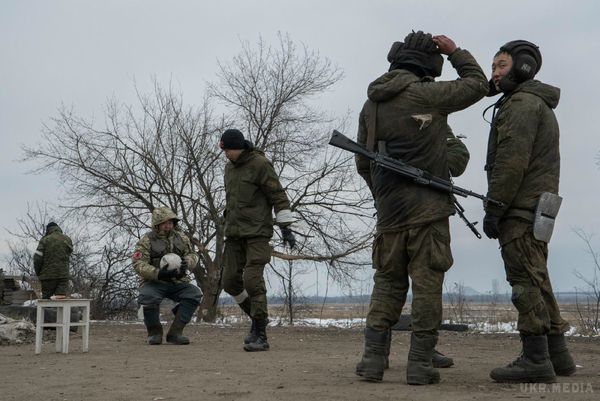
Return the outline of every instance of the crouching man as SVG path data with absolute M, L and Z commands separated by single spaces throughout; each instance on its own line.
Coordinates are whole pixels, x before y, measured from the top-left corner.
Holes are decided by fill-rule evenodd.
M 199 256 L 194 252 L 190 241 L 177 227 L 179 219 L 173 211 L 166 207 L 154 208 L 152 215 L 152 231 L 148 232 L 138 241 L 133 257 L 133 267 L 140 277 L 142 282 L 139 290 L 138 303 L 143 307 L 144 321 L 148 334 L 148 343 L 152 345 L 158 345 L 162 343 L 163 333 L 159 312 L 160 302 L 167 297 L 178 304 L 173 309 L 174 319 L 166 337 L 168 343 L 179 345 L 189 344 L 189 339 L 182 334 L 184 328 L 190 321 L 201 301 L 202 294 L 199 288 L 191 284 L 186 271 L 195 269 Z

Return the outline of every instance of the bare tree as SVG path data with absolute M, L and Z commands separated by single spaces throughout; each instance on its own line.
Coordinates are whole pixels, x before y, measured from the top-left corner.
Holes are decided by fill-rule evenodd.
M 593 248 L 591 241 L 592 235 L 585 233 L 580 227 L 573 230 L 577 236 L 585 243 L 586 251 L 592 259 L 593 265 L 593 275 L 585 275 L 578 271 L 574 271 L 574 275 L 586 286 L 582 289 L 576 289 L 576 306 L 579 323 L 582 332 L 586 334 L 600 334 L 600 328 L 600 258 L 597 252 Z
M 449 307 L 451 315 L 450 320 L 455 323 L 467 323 L 469 314 L 469 305 L 467 300 L 466 295 L 465 287 L 463 282 L 454 282 L 452 291 L 446 290 L 448 297 L 450 305 Z
M 80 220 L 75 221 L 71 218 L 63 216 L 57 210 L 52 210 L 46 205 L 28 205 L 25 216 L 17 220 L 18 230 L 10 233 L 14 239 L 8 242 L 9 252 L 7 262 L 11 271 L 23 274 L 29 283 L 36 283 L 35 274 L 32 267 L 33 253 L 39 241 L 45 233 L 45 226 L 51 220 L 56 222 L 73 241 L 74 249 L 70 259 L 71 291 L 93 300 L 91 313 L 93 318 L 100 319 L 131 315 L 133 302 L 136 296 L 137 280 L 131 275 L 130 264 L 129 245 L 120 238 L 117 230 L 112 231 L 105 239 L 98 241 L 89 230 L 83 229 L 86 225 Z
M 246 44 L 230 65 L 220 63 L 222 86 L 210 85 L 210 96 L 198 107 L 185 107 L 181 95 L 156 83 L 152 95 L 138 94 L 139 107 L 121 105 L 115 100 L 108 101 L 102 125 L 77 116 L 63 107 L 44 129 L 42 145 L 25 148 L 25 159 L 38 163 L 37 171 L 56 171 L 68 191 L 63 203 L 70 216 L 85 216 L 97 229 L 101 238 L 106 238 L 116 229 L 121 237 L 139 238 L 147 230 L 151 211 L 158 206 L 168 206 L 181 217 L 180 228 L 191 240 L 200 256 L 200 262 L 194 276 L 204 295 L 199 316 L 212 322 L 216 315 L 216 301 L 221 291 L 219 281 L 224 238 L 222 213 L 224 206 L 223 172 L 224 160 L 217 146 L 221 131 L 233 125 L 244 127 L 258 147 L 266 151 L 273 160 L 292 199 L 292 207 L 302 218 L 300 242 L 305 253 L 293 255 L 274 249 L 274 256 L 287 260 L 312 260 L 325 262 L 339 280 L 351 280 L 354 268 L 365 263 L 357 253 L 369 246 L 371 219 L 364 207 L 367 197 L 358 188 L 352 166 L 352 158 L 326 146 L 330 120 L 309 106 L 314 97 L 332 86 L 342 75 L 330 63 L 304 48 L 300 53 L 288 37 L 280 37 L 279 47 L 273 50 L 261 41 L 255 50 Z M 230 117 L 215 117 L 208 100 L 218 98 L 234 110 Z M 114 256 L 122 255 L 117 248 L 109 248 Z
M 139 238 L 149 229 L 152 209 L 166 204 L 181 217 L 181 229 L 191 240 L 199 254 L 201 262 L 195 276 L 204 293 L 203 313 L 208 320 L 214 319 L 215 299 L 219 293 L 218 274 L 223 241 L 221 215 L 223 207 L 222 169 L 216 141 L 224 122 L 213 123 L 210 109 L 204 105 L 197 109 L 184 107 L 181 97 L 155 83 L 154 94 L 145 96 L 138 92 L 139 109 L 120 105 L 112 99 L 106 108 L 104 127 L 98 129 L 93 121 L 88 121 L 63 108 L 53 120 L 54 126 L 45 125 L 43 145 L 25 149 L 26 160 L 39 162 L 37 171 L 55 170 L 67 187 L 65 206 L 70 216 L 87 216 L 104 238 L 117 229 L 124 237 Z M 111 260 L 124 251 L 112 247 L 103 251 Z
M 277 268 L 272 264 L 269 265 L 273 273 L 281 285 L 280 289 L 280 293 L 283 300 L 283 313 L 287 316 L 288 324 L 293 325 L 298 313 L 308 310 L 307 300 L 303 293 L 302 287 L 298 282 L 297 278 L 301 275 L 306 274 L 307 268 L 306 263 L 301 263 L 288 259 L 285 263 L 285 268 L 282 268 L 283 262 Z
M 219 82 L 209 85 L 209 93 L 232 111 L 237 124 L 245 130 L 256 147 L 268 153 L 282 179 L 295 211 L 302 217 L 303 239 L 300 254 L 285 254 L 275 249 L 273 255 L 286 261 L 299 260 L 327 263 L 333 278 L 341 281 L 354 279 L 354 269 L 365 264 L 364 259 L 355 255 L 370 246 L 372 218 L 368 195 L 358 187 L 354 171 L 353 157 L 327 146 L 332 126 L 336 121 L 327 115 L 313 103 L 314 97 L 331 88 L 342 76 L 341 71 L 327 59 L 303 46 L 299 48 L 287 35 L 280 34 L 277 46 L 271 47 L 261 39 L 255 48 L 247 42 L 242 43 L 242 51 L 227 64 L 219 63 Z M 275 261 L 273 267 L 280 270 L 280 276 L 291 280 L 294 276 L 287 273 L 290 264 Z M 337 121 L 341 129 L 345 121 Z

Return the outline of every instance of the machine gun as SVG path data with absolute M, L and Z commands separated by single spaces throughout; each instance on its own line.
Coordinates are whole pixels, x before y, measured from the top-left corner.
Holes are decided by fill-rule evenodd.
M 384 168 L 394 172 L 406 178 L 411 179 L 417 184 L 428 186 L 440 191 L 449 193 L 463 197 L 473 196 L 480 199 L 489 204 L 502 208 L 503 203 L 466 189 L 456 186 L 450 181 L 432 175 L 426 171 L 410 165 L 401 160 L 390 157 L 377 152 L 370 151 L 364 147 L 350 139 L 335 129 L 328 144 L 333 146 L 362 156 L 370 160 L 374 163 Z M 454 205 L 458 214 L 478 239 L 482 237 L 475 227 L 476 222 L 472 223 L 464 216 L 464 209 L 455 198 Z

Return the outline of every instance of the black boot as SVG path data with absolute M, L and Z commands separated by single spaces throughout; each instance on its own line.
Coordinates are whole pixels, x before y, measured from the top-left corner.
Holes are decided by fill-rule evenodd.
M 268 319 L 253 319 L 255 324 L 256 336 L 254 341 L 244 345 L 244 350 L 250 352 L 264 351 L 268 351 L 270 347 L 267 338 L 266 331 L 266 327 L 268 323 Z
M 563 333 L 559 335 L 548 335 L 547 337 L 550 359 L 557 376 L 572 376 L 576 371 L 576 366 L 571 355 L 568 350 L 564 335 Z
M 256 341 L 257 334 L 256 333 L 256 327 L 255 320 L 251 316 L 251 302 L 250 298 L 246 298 L 245 300 L 238 304 L 242 310 L 247 316 L 251 318 L 252 324 L 251 322 L 251 327 L 248 333 L 244 339 L 244 344 L 248 344 Z
M 168 332 L 166 337 L 166 341 L 171 344 L 180 345 L 186 345 L 190 343 L 189 338 L 185 336 L 181 333 L 186 325 L 180 318 L 176 316 L 173 321 Z
M 379 331 L 368 327 L 365 330 L 365 346 L 363 355 L 361 361 L 357 364 L 355 373 L 369 381 L 380 381 L 383 379 L 384 371 L 386 367 L 386 349 L 389 353 L 388 341 L 390 330 Z
M 250 329 L 248 333 L 245 337 L 244 340 L 244 344 L 248 344 L 256 341 L 257 339 L 256 325 L 256 321 L 255 319 L 251 319 L 251 325 Z
M 440 376 L 438 371 L 432 366 L 432 358 L 435 346 L 437 342 L 437 336 L 430 334 L 425 334 L 421 333 L 417 335 L 413 332 L 411 336 L 411 344 L 408 356 L 407 369 L 407 383 L 411 385 L 421 385 L 434 384 L 440 382 Z
M 522 345 L 522 354 L 514 361 L 505 367 L 493 369 L 490 374 L 490 377 L 497 382 L 520 383 L 548 383 L 555 382 L 556 379 L 552 364 L 549 358 L 547 337 L 545 335 L 531 336 L 521 335 Z
M 162 326 L 160 322 L 159 306 L 144 307 L 143 306 L 144 323 L 147 329 L 148 337 L 148 343 L 151 345 L 160 345 L 162 342 L 162 337 L 163 333 Z
M 432 361 L 432 366 L 435 368 L 448 368 L 454 365 L 453 359 L 449 357 L 446 356 L 435 349 L 433 350 Z

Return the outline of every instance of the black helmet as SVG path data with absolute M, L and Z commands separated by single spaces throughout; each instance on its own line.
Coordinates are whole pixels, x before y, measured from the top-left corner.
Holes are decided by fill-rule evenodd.
M 500 89 L 504 92 L 511 92 L 521 83 L 533 78 L 541 68 L 542 62 L 542 57 L 538 46 L 526 40 L 513 40 L 500 47 L 498 54 L 504 52 L 510 54 L 513 60 L 513 65 L 511 69 L 499 82 Z
M 443 59 L 436 44 L 433 42 L 431 34 L 421 31 L 415 32 L 413 31 L 406 36 L 403 42 L 394 42 L 386 58 L 390 64 L 390 71 L 399 68 L 405 68 L 410 70 L 420 76 L 440 77 L 442 71 Z

